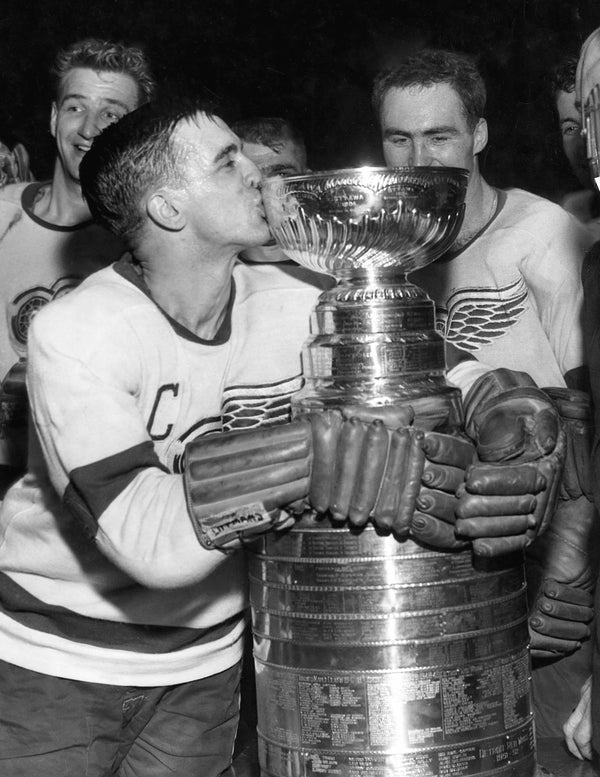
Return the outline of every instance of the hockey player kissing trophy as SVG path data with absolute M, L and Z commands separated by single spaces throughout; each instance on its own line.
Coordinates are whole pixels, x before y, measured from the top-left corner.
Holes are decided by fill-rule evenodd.
M 337 284 L 320 296 L 303 356 L 304 387 L 292 400 L 294 420 L 284 426 L 200 440 L 187 445 L 185 474 L 188 506 L 198 537 L 205 547 L 225 550 L 245 544 L 249 549 L 261 775 L 272 777 L 327 775 L 395 777 L 411 774 L 460 777 L 479 773 L 531 777 L 536 769 L 530 687 L 528 616 L 521 552 L 545 529 L 556 503 L 568 443 L 556 404 L 524 374 L 489 368 L 446 348 L 435 328 L 434 305 L 424 292 L 406 280 L 406 274 L 436 259 L 449 247 L 461 224 L 468 171 L 450 168 L 363 168 L 266 180 L 262 189 L 271 231 L 288 256 L 311 269 L 335 276 Z M 590 602 L 566 597 L 565 610 Z
M 555 496 L 566 440 L 554 403 L 525 377 L 447 356 L 434 330 L 432 305 L 403 275 L 444 248 L 460 218 L 465 174 L 454 169 L 353 171 L 265 183 L 237 137 L 207 103 L 168 97 L 133 110 L 97 136 L 79 166 L 81 189 L 94 219 L 123 241 L 128 253 L 37 313 L 28 331 L 27 388 L 32 420 L 29 471 L 9 488 L 0 506 L 0 690 L 11 702 L 0 717 L 1 775 L 129 774 L 216 777 L 230 772 L 239 713 L 241 667 L 250 591 L 253 616 L 261 769 L 265 775 L 465 775 L 479 772 L 530 775 L 534 762 L 527 645 L 529 628 L 520 551 L 545 528 Z M 338 284 L 301 266 L 244 264 L 237 257 L 247 248 L 266 244 L 273 231 L 287 253 L 339 277 Z M 576 642 L 584 636 L 586 608 L 559 595 L 550 602 L 575 627 L 561 633 Z M 544 610 L 539 610 L 534 639 L 543 638 Z M 315 305 L 312 338 L 299 358 Z

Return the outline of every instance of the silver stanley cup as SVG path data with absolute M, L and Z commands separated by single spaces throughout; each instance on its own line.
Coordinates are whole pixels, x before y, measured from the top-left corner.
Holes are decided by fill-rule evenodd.
M 257 731 L 261 777 L 475 777 L 533 777 L 535 765 L 529 674 L 527 611 L 523 570 L 520 564 L 481 569 L 473 561 L 470 549 L 446 552 L 376 530 L 371 523 L 356 531 L 309 511 L 289 531 L 261 534 L 248 553 L 258 720 Z M 459 391 L 446 383 L 443 338 L 436 332 L 434 305 L 425 292 L 407 280 L 407 274 L 439 257 L 453 242 L 462 222 L 468 172 L 450 168 L 360 168 L 265 180 L 263 197 L 272 233 L 285 252 L 298 263 L 335 277 L 337 283 L 321 295 L 311 320 L 311 334 L 302 354 L 306 386 L 292 400 L 294 414 L 337 408 L 347 417 L 383 420 L 388 427 L 399 428 L 414 411 L 414 425 L 421 429 L 460 434 L 462 417 Z
M 295 408 L 312 409 L 349 404 L 384 408 L 408 402 L 426 417 L 428 410 L 427 396 L 447 395 L 449 417 L 455 415 L 456 391 L 446 386 L 443 338 L 435 330 L 435 307 L 425 292 L 407 280 L 407 274 L 437 259 L 450 247 L 463 221 L 468 172 L 463 169 L 436 167 L 386 169 L 365 167 L 266 180 L 262 189 L 266 212 L 273 236 L 291 259 L 311 269 L 336 277 L 336 286 L 321 295 L 311 322 L 312 335 L 303 353 L 305 388 L 294 399 Z M 441 421 L 421 419 L 426 428 L 437 427 Z

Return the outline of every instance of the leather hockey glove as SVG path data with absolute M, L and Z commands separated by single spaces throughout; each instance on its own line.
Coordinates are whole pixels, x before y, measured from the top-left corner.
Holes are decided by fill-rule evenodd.
M 312 412 L 288 424 L 256 430 L 233 432 L 201 438 L 188 444 L 185 455 L 184 485 L 189 513 L 199 540 L 204 547 L 230 549 L 268 530 L 286 528 L 294 523 L 294 514 L 309 509 L 328 514 L 334 521 L 347 521 L 353 527 L 362 527 L 370 520 L 379 527 L 404 537 L 411 531 L 430 543 L 442 547 L 458 546 L 453 530 L 455 491 L 474 455 L 474 448 L 468 441 L 433 432 L 424 432 L 409 426 L 413 419 L 411 408 L 378 408 L 372 412 L 362 408 L 363 417 L 347 416 L 336 410 Z M 412 526 L 417 515 L 422 515 L 421 522 Z M 395 430 L 386 424 L 399 425 Z
M 591 405 L 588 395 L 583 392 L 564 388 L 544 388 L 545 392 L 554 402 L 563 420 L 567 436 L 566 460 L 558 502 L 549 526 L 526 550 L 526 571 L 530 612 L 529 620 L 532 656 L 543 658 L 553 658 L 575 652 L 590 635 L 589 624 L 593 615 L 593 595 L 596 581 L 598 556 L 598 515 L 591 498 L 591 467 L 590 462 L 593 428 Z
M 309 503 L 318 513 L 328 513 L 333 520 L 346 521 L 353 527 L 363 527 L 369 520 L 379 528 L 401 538 L 411 535 L 435 547 L 451 548 L 462 547 L 467 543 L 456 538 L 454 530 L 455 491 L 464 480 L 465 471 L 474 458 L 474 446 L 465 439 L 435 432 L 420 430 L 412 426 L 413 416 L 411 409 L 391 407 L 345 408 L 344 414 L 358 413 L 347 418 L 334 411 L 311 414 L 314 452 Z
M 476 444 L 478 460 L 467 472 L 465 482 L 458 490 L 456 530 L 460 537 L 472 539 L 474 553 L 484 556 L 495 556 L 522 550 L 547 528 L 555 509 L 566 452 L 566 436 L 557 410 L 546 394 L 526 374 L 504 369 L 489 371 L 476 381 L 465 399 L 465 413 L 466 431 Z
M 192 441 L 186 446 L 184 468 L 184 486 L 189 514 L 200 543 L 207 549 L 219 548 L 225 550 L 239 548 L 243 542 L 272 528 L 283 528 L 294 523 L 294 518 L 282 508 L 305 498 L 308 492 L 312 454 L 311 427 L 307 420 L 301 419 L 288 424 L 212 435 Z

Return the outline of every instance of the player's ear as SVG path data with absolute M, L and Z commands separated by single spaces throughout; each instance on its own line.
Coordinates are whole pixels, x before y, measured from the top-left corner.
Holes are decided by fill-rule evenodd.
M 484 118 L 480 118 L 478 121 L 473 133 L 474 141 L 474 154 L 477 154 L 484 150 L 487 145 L 488 139 L 488 131 L 487 122 Z
M 56 129 L 58 109 L 57 108 L 56 102 L 53 101 L 51 106 L 50 129 L 51 135 L 56 138 Z
M 178 203 L 167 190 L 160 189 L 151 194 L 146 203 L 146 210 L 149 217 L 153 222 L 162 228 L 172 231 L 180 231 L 185 226 L 186 220 L 184 214 L 178 207 Z

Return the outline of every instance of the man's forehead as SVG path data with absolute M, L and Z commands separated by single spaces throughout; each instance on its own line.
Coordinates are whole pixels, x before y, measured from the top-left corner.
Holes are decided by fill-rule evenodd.
M 80 67 L 69 69 L 61 80 L 57 97 L 60 102 L 71 95 L 76 95 L 93 100 L 96 99 L 121 102 L 134 108 L 139 98 L 139 87 L 134 78 L 128 74 Z
M 450 84 L 443 82 L 434 84 L 420 85 L 411 85 L 404 87 L 391 87 L 386 93 L 383 100 L 383 113 L 392 113 L 399 111 L 408 116 L 414 113 L 415 108 L 424 108 L 433 109 L 437 112 L 446 114 L 458 111 L 463 114 L 464 107 L 460 96 Z
M 300 162 L 302 157 L 301 149 L 294 143 L 290 140 L 285 139 L 281 139 L 269 145 L 258 143 L 244 141 L 243 146 L 244 154 L 254 162 L 259 168 L 288 160 L 295 162 Z
M 210 151 L 219 146 L 233 142 L 237 142 L 237 138 L 227 125 L 220 117 L 209 115 L 199 110 L 193 117 L 180 121 L 174 132 L 175 140 L 193 147 Z
M 380 122 L 383 132 L 397 131 L 412 135 L 440 132 L 472 132 L 462 99 L 450 84 L 441 83 L 424 86 L 394 87 L 386 93 L 381 107 Z

